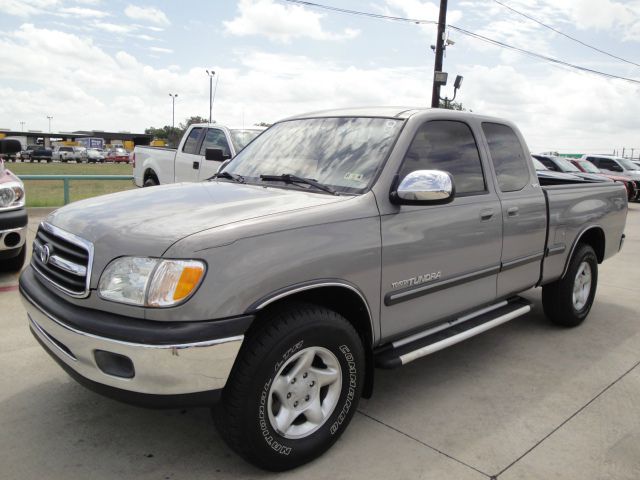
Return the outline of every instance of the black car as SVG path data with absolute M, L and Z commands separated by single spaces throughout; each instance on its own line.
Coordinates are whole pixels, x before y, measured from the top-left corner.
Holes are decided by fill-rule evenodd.
M 46 148 L 40 145 L 29 145 L 25 150 L 21 152 L 21 157 L 23 161 L 29 160 L 31 163 L 35 160 L 40 161 L 44 160 L 49 164 L 52 160 L 52 149 Z
M 574 175 L 590 182 L 595 182 L 599 183 L 604 182 L 610 182 L 611 180 L 601 175 L 588 173 L 583 172 L 565 158 L 561 157 L 546 155 L 533 155 L 533 158 L 537 160 L 545 166 L 548 170 L 556 172 Z
M 572 183 L 584 183 L 587 181 L 583 178 L 572 174 L 560 172 L 548 169 L 537 157 L 532 157 L 532 158 L 537 175 L 541 185 L 554 185 Z

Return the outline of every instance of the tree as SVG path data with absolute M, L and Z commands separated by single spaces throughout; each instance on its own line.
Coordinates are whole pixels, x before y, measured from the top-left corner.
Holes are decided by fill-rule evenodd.
M 254 126 L 263 127 L 267 127 L 267 128 L 271 126 L 273 124 L 262 121 L 263 122 L 255 123 Z
M 446 102 L 440 99 L 439 108 L 448 109 L 459 111 L 470 111 L 471 113 L 471 110 L 467 110 L 467 108 L 465 108 L 461 102 L 449 101 Z
M 184 132 L 191 124 L 200 123 L 208 123 L 208 119 L 204 117 L 198 116 L 192 116 L 180 123 L 179 128 Z

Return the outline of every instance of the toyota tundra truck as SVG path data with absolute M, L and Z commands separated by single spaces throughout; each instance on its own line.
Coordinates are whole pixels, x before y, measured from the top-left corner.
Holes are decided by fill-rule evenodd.
M 572 328 L 584 322 L 595 300 L 599 264 L 622 249 L 628 199 L 623 186 L 612 182 L 540 186 L 525 140 L 515 125 L 502 119 L 446 110 L 381 107 L 316 112 L 279 121 L 256 138 L 210 180 L 119 193 L 73 203 L 50 214 L 38 227 L 31 262 L 19 282 L 31 332 L 52 358 L 78 382 L 106 396 L 149 406 L 212 405 L 219 432 L 231 448 L 251 463 L 268 470 L 287 470 L 316 458 L 336 442 L 354 416 L 360 398 L 372 396 L 375 368 L 397 368 L 529 313 L 532 305 L 518 294 L 535 287 L 542 287 L 542 306 L 551 323 Z M 206 156 L 217 157 L 222 152 L 207 148 Z

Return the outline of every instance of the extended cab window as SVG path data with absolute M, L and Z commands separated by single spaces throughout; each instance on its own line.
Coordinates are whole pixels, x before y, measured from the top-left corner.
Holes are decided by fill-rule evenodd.
M 555 163 L 549 159 L 545 158 L 538 158 L 541 163 L 550 170 L 557 171 L 559 170 Z
M 527 161 L 521 143 L 513 130 L 509 127 L 505 125 L 493 123 L 483 123 L 482 127 L 486 137 L 491 155 L 499 186 L 502 192 L 509 192 L 522 190 L 530 181 L 530 174 Z M 545 166 L 551 167 L 545 163 Z
M 230 156 L 230 152 L 228 143 L 224 133 L 218 129 L 208 129 L 206 133 L 205 138 L 200 149 L 200 155 L 205 155 L 206 149 L 209 148 L 214 148 L 222 150 L 224 156 L 225 155 Z
M 416 170 L 439 170 L 448 172 L 453 176 L 456 193 L 458 195 L 484 193 L 486 189 L 479 153 L 475 139 L 469 127 L 465 123 L 454 121 L 429 121 L 420 127 L 413 140 L 405 156 L 400 173 L 401 178 Z
M 601 158 L 599 161 L 599 167 L 607 170 L 614 171 L 623 171 L 623 169 L 614 160 Z
M 193 128 L 189 134 L 188 137 L 185 141 L 183 148 L 183 152 L 190 154 L 196 154 L 198 153 L 197 149 L 200 136 L 203 129 L 201 128 Z

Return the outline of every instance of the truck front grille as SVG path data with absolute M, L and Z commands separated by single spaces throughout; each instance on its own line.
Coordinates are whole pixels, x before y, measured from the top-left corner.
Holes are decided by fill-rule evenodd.
M 75 297 L 84 297 L 88 296 L 92 259 L 93 261 L 93 245 L 88 241 L 62 230 L 43 221 L 39 228 L 34 241 L 31 264 L 38 274 L 56 287 L 68 294 Z

